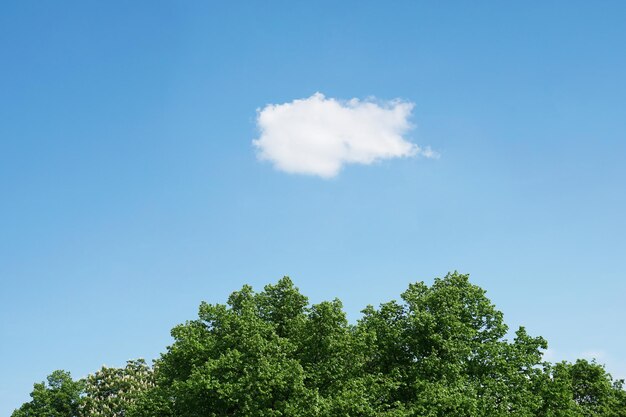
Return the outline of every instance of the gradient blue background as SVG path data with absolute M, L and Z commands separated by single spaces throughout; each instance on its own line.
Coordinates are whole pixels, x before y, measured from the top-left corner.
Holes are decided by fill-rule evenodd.
M 411 281 L 431 280 L 452 270 L 471 273 L 474 282 L 484 287 L 513 329 L 523 323 L 531 333 L 548 338 L 553 359 L 597 356 L 615 376 L 626 377 L 626 318 L 624 268 L 626 249 L 626 1 L 488 2 L 271 2 L 54 2 L 14 1 L 0 7 L 0 415 L 8 415 L 26 399 L 34 384 L 59 367 L 79 378 L 103 365 L 117 366 L 134 357 L 156 358 L 169 342 L 172 325 L 194 318 L 199 301 L 220 302 L 246 282 L 260 288 L 288 273 L 313 302 L 340 297 L 353 322 L 363 307 L 398 297 Z M 370 166 L 349 166 L 333 181 L 283 174 L 256 160 L 251 142 L 256 136 L 256 108 L 310 96 L 317 91 L 336 98 L 400 98 L 415 102 L 411 140 L 441 152 L 440 160 L 401 159 Z

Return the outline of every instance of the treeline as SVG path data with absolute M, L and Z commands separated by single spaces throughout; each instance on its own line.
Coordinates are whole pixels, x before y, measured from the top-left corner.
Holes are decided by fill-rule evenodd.
M 354 325 L 349 324 L 339 299 L 311 305 L 287 277 L 256 294 L 249 285 L 231 294 L 226 304 L 200 304 L 198 318 L 175 327 L 172 331 L 174 341 L 151 367 L 142 360 L 129 361 L 125 368 L 104 368 L 82 380 L 73 381 L 68 372 L 56 371 L 44 382 L 35 384 L 31 400 L 13 413 L 13 417 L 195 417 L 242 416 L 259 417 L 368 416 L 401 417 L 526 416 L 557 417 L 626 416 L 626 394 L 620 381 L 614 381 L 601 365 L 583 360 L 553 364 L 542 360 L 542 351 L 548 347 L 544 338 L 530 336 L 523 328 L 518 329 L 512 341 L 504 338 L 508 331 L 502 315 L 485 295 L 485 291 L 469 282 L 467 275 L 452 273 L 428 286 L 423 283 L 411 284 L 400 300 L 365 308 L 361 319 Z

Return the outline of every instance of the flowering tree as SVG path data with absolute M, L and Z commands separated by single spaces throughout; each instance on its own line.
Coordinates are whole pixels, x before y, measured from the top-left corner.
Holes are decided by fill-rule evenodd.
M 153 386 L 153 372 L 143 359 L 129 360 L 124 368 L 103 367 L 94 374 L 88 376 L 85 380 L 84 395 L 79 408 L 79 416 L 84 417 L 124 417 L 140 395 L 149 388 Z

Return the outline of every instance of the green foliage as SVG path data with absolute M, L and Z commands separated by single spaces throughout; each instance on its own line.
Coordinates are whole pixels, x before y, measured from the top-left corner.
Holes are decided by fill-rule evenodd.
M 583 360 L 553 364 L 542 361 L 542 351 L 548 347 L 544 338 L 532 336 L 521 326 L 512 340 L 507 339 L 508 330 L 502 315 L 479 287 L 471 284 L 467 275 L 452 273 L 428 286 L 423 283 L 411 284 L 398 300 L 363 309 L 363 317 L 354 325 L 349 325 L 339 299 L 311 305 L 287 277 L 256 294 L 248 285 L 230 295 L 226 304 L 200 304 L 198 318 L 175 327 L 172 331 L 173 342 L 150 369 L 143 361 L 130 361 L 125 368 L 103 368 L 83 382 L 75 383 L 64 373 L 64 383 L 35 384 L 34 399 L 15 412 L 13 417 L 37 416 L 98 417 L 207 417 L 230 416 L 253 417 L 312 416 L 365 417 L 490 417 L 494 416 L 551 417 L 626 417 L 626 396 L 622 381 L 614 381 L 601 365 Z M 37 397 L 39 404 L 49 404 L 61 385 L 68 387 L 78 388 L 72 400 L 63 402 L 71 405 L 54 414 L 29 413 Z
M 47 377 L 47 382 L 36 383 L 31 394 L 32 400 L 24 404 L 12 414 L 12 417 L 74 417 L 78 416 L 78 409 L 83 386 L 82 381 L 73 381 L 69 373 L 61 370 L 57 370 Z
M 176 327 L 172 332 L 175 342 L 156 364 L 156 375 L 158 386 L 147 406 L 148 410 L 138 410 L 136 415 L 149 415 L 154 412 L 155 404 L 159 403 L 163 414 L 179 416 L 209 416 L 232 415 L 279 416 L 286 413 L 297 414 L 315 395 L 305 386 L 305 373 L 302 366 L 296 358 L 296 347 L 286 335 L 297 331 L 297 320 L 304 310 L 306 300 L 294 292 L 291 283 L 286 280 L 274 287 L 268 286 L 267 291 L 259 295 L 254 294 L 250 286 L 230 295 L 227 305 L 212 305 L 204 303 L 200 306 L 198 319 Z

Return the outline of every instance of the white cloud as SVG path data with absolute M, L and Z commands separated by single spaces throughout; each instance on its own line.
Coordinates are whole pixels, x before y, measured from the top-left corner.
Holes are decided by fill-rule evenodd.
M 259 159 L 270 161 L 277 169 L 290 173 L 314 175 L 329 178 L 336 176 L 344 164 L 370 164 L 383 159 L 421 155 L 428 158 L 435 158 L 439 155 L 429 148 L 422 148 L 405 139 L 405 135 L 412 127 L 408 120 L 414 106 L 413 103 L 397 100 L 386 102 L 363 101 L 356 99 L 341 101 L 316 93 L 310 97 L 282 104 L 271 104 L 258 111 L 257 124 L 260 131 L 260 137 L 252 142 L 257 149 Z

